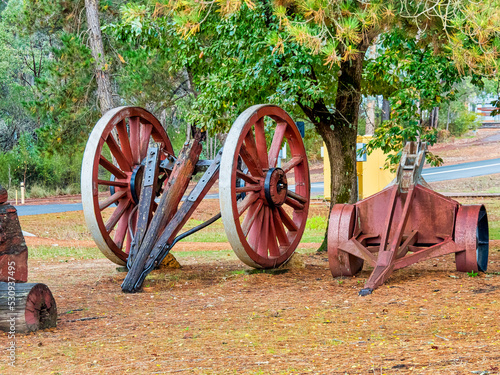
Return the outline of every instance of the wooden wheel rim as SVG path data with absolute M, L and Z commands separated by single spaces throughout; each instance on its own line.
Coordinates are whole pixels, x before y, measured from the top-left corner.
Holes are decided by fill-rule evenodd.
M 125 265 L 130 245 L 130 237 L 127 233 L 129 218 L 133 215 L 136 204 L 133 200 L 130 183 L 132 174 L 136 172 L 145 156 L 151 139 L 162 145 L 163 152 L 173 155 L 172 145 L 165 131 L 159 122 L 150 112 L 138 107 L 119 107 L 110 110 L 98 121 L 90 135 L 87 143 L 82 162 L 81 183 L 82 202 L 85 219 L 90 232 L 99 249 L 109 259 L 119 265 Z M 118 204 L 112 215 L 119 216 L 117 222 L 112 226 L 108 219 L 108 230 L 102 216 L 102 211 L 114 203 Z M 115 194 L 104 201 L 99 202 L 99 189 L 101 185 L 115 186 Z M 116 181 L 103 183 L 99 178 L 99 165 L 107 170 L 114 176 Z M 104 144 L 116 151 L 110 153 L 116 158 L 118 166 L 108 165 L 113 163 L 105 158 L 102 154 Z M 114 129 L 118 133 L 119 146 L 112 133 Z M 120 236 L 115 242 L 110 233 L 116 228 L 115 237 Z M 127 130 L 126 119 L 129 119 L 129 129 Z M 120 174 L 119 178 L 114 174 Z
M 335 204 L 331 210 L 327 238 L 327 244 L 329 264 L 331 272 L 334 277 L 345 276 L 352 276 L 359 272 L 363 265 L 363 259 L 354 256 L 346 252 L 339 250 L 340 244 L 348 240 L 352 237 L 355 225 L 356 213 L 355 206 L 350 204 Z
M 222 219 L 228 240 L 237 256 L 247 265 L 257 268 L 270 268 L 279 266 L 289 259 L 300 242 L 306 223 L 310 197 L 310 189 L 309 172 L 305 150 L 300 133 L 290 116 L 282 109 L 273 105 L 257 105 L 249 108 L 240 115 L 232 126 L 225 143 L 222 156 L 219 180 L 220 203 Z M 285 175 L 293 170 L 295 175 L 295 193 L 287 189 L 287 199 L 282 206 L 278 198 L 278 205 L 270 204 L 266 198 L 264 186 L 267 177 L 275 171 L 280 148 L 286 138 L 293 158 L 282 167 Z M 277 123 L 270 147 L 267 151 L 264 117 L 270 118 Z M 238 160 L 240 156 L 249 169 L 248 175 L 243 176 L 247 183 L 247 187 L 237 187 L 237 179 L 242 177 L 242 173 L 237 173 Z M 291 218 L 286 211 L 285 206 L 291 207 L 293 211 Z M 237 196 L 244 191 L 245 197 L 238 203 Z
M 487 213 L 484 205 L 461 205 L 457 214 L 455 232 L 455 241 L 459 247 L 465 251 L 456 252 L 456 267 L 458 271 L 465 272 L 476 272 L 480 271 L 484 272 L 487 270 L 489 247 L 489 239 Z

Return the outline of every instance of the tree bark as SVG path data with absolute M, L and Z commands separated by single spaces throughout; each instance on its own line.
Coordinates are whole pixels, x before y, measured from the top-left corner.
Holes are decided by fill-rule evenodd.
M 366 51 L 378 34 L 378 30 L 374 29 L 365 35 L 363 40 L 357 47 L 359 53 L 352 59 L 341 62 L 335 104 L 335 110 L 332 114 L 322 99 L 315 101 L 312 107 L 305 105 L 299 100 L 299 105 L 305 114 L 314 125 L 316 130 L 321 136 L 327 148 L 331 170 L 331 202 L 330 211 L 335 203 L 356 203 L 358 196 L 356 162 L 356 149 L 359 111 L 361 100 L 361 85 L 364 59 Z M 326 251 L 328 227 L 327 227 L 324 240 L 318 251 Z
M 382 109 L 382 121 L 386 121 L 390 120 L 390 116 L 391 110 L 390 102 L 385 98 L 383 98 Z
M 90 46 L 95 63 L 95 72 L 98 88 L 98 95 L 101 114 L 105 113 L 110 109 L 114 107 L 112 96 L 111 84 L 106 64 L 99 17 L 97 0 L 85 0 L 86 13 L 87 17 L 87 23 L 90 34 Z
M 375 130 L 375 105 L 376 101 L 374 97 L 369 97 L 367 100 L 366 122 L 365 131 L 365 135 L 373 135 Z
M 358 126 L 359 110 L 361 99 L 361 85 L 363 62 L 365 52 L 375 36 L 368 38 L 357 48 L 360 52 L 355 59 L 341 62 L 335 106 L 335 112 L 331 113 L 322 100 L 317 100 L 311 108 L 299 102 L 299 105 L 305 114 L 315 126 L 316 130 L 321 136 L 327 147 L 331 169 L 331 205 L 338 203 L 353 203 L 357 201 L 356 146 L 356 141 Z

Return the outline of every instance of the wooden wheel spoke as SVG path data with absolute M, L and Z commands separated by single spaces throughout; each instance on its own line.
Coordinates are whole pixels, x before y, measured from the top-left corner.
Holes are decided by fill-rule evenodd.
M 264 175 L 262 169 L 260 168 L 260 164 L 257 157 L 254 158 L 247 148 L 245 144 L 242 144 L 240 150 L 240 155 L 247 167 L 251 175 L 255 177 L 263 177 Z
M 82 164 L 82 176 L 81 183 L 83 212 L 89 229 L 98 247 L 107 258 L 116 263 L 122 265 L 126 264 L 135 230 L 137 226 L 135 206 L 132 200 L 131 172 L 135 170 L 139 172 L 138 166 L 147 154 L 150 140 L 163 144 L 161 160 L 168 154 L 174 155 L 171 143 L 161 123 L 148 111 L 138 107 L 126 106 L 110 109 L 96 124 L 90 135 L 85 151 Z M 105 187 L 113 192 L 105 197 L 99 198 L 99 191 Z M 137 173 L 135 182 L 137 188 L 142 184 L 141 173 Z M 157 207 L 154 203 L 150 213 Z
M 283 171 L 286 173 L 287 173 L 293 168 L 300 164 L 304 159 L 302 156 L 294 156 L 293 158 L 282 166 Z
M 278 239 L 281 246 L 289 246 L 290 244 L 286 231 L 284 227 L 284 224 L 277 209 L 273 209 L 274 228 Z
M 288 192 L 286 199 L 284 203 L 296 210 L 299 211 L 303 210 L 305 206 L 304 207 L 304 203 L 299 202 L 301 201 L 295 200 L 289 193 L 291 192 Z
M 303 204 L 307 202 L 308 200 L 307 198 L 296 193 L 290 190 L 288 190 L 286 194 L 295 200 Z
M 125 120 L 123 119 L 116 125 L 116 129 L 118 134 L 118 138 L 120 143 L 121 149 L 125 157 L 130 165 L 132 165 L 132 160 L 133 160 L 130 143 L 129 137 L 126 126 Z
M 248 234 L 256 219 L 260 212 L 263 205 L 263 201 L 262 200 L 258 200 L 255 204 L 252 205 L 248 211 L 247 215 L 245 217 L 241 226 L 243 233 L 243 234 L 246 238 Z
M 269 207 L 265 206 L 264 207 L 263 211 L 264 213 L 262 223 L 261 231 L 259 239 L 259 245 L 258 243 L 257 253 L 261 256 L 267 258 L 268 254 L 269 240 Z
M 254 223 L 250 228 L 247 240 L 248 244 L 250 245 L 252 249 L 256 249 L 258 248 L 261 236 L 261 232 L 264 213 L 264 210 L 260 209 L 258 213 Z
M 131 208 L 128 208 L 126 213 L 119 219 L 115 234 L 113 240 L 116 244 L 119 249 L 123 248 L 125 238 L 127 233 L 128 225 L 128 219 L 130 214 Z
M 130 143 L 131 147 L 133 164 L 136 165 L 140 164 L 141 160 L 140 151 L 140 126 L 141 128 L 140 122 L 140 118 L 136 116 L 129 118 Z
M 99 164 L 107 170 L 113 175 L 117 178 L 126 179 L 127 177 L 126 173 L 125 173 L 108 160 L 102 155 L 100 155 L 99 162 Z
M 274 105 L 256 105 L 243 112 L 236 120 L 227 137 L 221 159 L 219 181 L 221 214 L 227 236 L 237 256 L 247 265 L 257 268 L 275 268 L 287 261 L 295 251 L 305 227 L 309 202 L 309 175 L 306 153 L 302 139 L 289 115 L 282 109 Z M 290 148 L 290 156 L 287 163 L 283 162 L 279 169 L 275 170 L 283 144 Z M 287 195 L 287 181 L 285 177 L 288 172 L 294 175 L 296 190 Z M 268 120 L 272 120 L 274 130 L 267 132 Z M 268 188 L 264 195 L 265 178 L 268 178 Z
M 236 187 L 235 191 L 237 194 L 245 192 L 255 191 L 256 192 L 261 190 L 263 186 L 259 185 L 246 185 L 242 187 Z
M 107 138 L 106 139 L 106 143 L 108 146 L 112 155 L 113 155 L 117 162 L 120 168 L 124 171 L 130 171 L 132 170 L 131 165 L 120 148 L 118 144 L 112 134 L 109 134 Z
M 244 199 L 237 203 L 238 216 L 240 216 L 259 198 L 259 194 L 254 192 L 248 192 L 250 193 L 246 195 Z
M 258 150 L 255 138 L 253 134 L 252 128 L 251 127 L 245 137 L 245 146 L 247 151 L 248 151 L 252 158 L 256 166 L 256 168 L 261 170 L 264 168 L 261 164 L 261 159 Z
M 120 190 L 118 191 L 117 191 L 113 194 L 105 199 L 104 201 L 100 202 L 99 203 L 99 209 L 102 210 L 108 207 L 119 200 L 127 194 L 127 190 Z
M 126 200 L 122 200 L 118 205 L 118 206 L 112 214 L 111 216 L 106 223 L 105 226 L 107 232 L 110 233 L 123 215 L 127 210 L 131 203 L 128 199 Z
M 236 173 L 236 177 L 243 180 L 248 183 L 253 184 L 258 184 L 259 182 L 259 180 L 255 178 L 250 175 L 246 174 L 239 170 L 237 170 Z
M 269 160 L 269 167 L 272 168 L 276 167 L 277 162 L 279 154 L 284 137 L 287 127 L 287 122 L 278 122 L 275 131 L 269 151 L 268 162 Z
M 145 124 L 141 127 L 140 142 L 140 160 L 142 161 L 146 156 L 149 147 L 150 139 L 153 128 L 154 127 L 150 124 Z
M 290 231 L 297 231 L 298 229 L 297 225 L 294 222 L 288 215 L 285 210 L 281 207 L 278 207 L 279 214 L 281 219 L 283 223 L 289 230 Z
M 280 250 L 278 244 L 277 235 L 274 222 L 274 217 L 273 212 L 274 210 L 270 208 L 267 209 L 270 211 L 269 218 L 269 235 L 268 239 L 269 255 L 271 257 L 278 257 L 282 254 L 280 254 Z
M 102 180 L 98 179 L 97 182 L 100 185 L 113 186 L 117 187 L 121 187 L 125 188 L 129 187 L 129 186 L 128 182 L 124 181 L 114 180 Z
M 265 169 L 269 169 L 269 164 L 267 150 L 267 143 L 265 133 L 265 127 L 264 118 L 260 118 L 254 125 L 255 131 L 255 138 L 257 153 L 259 157 L 261 165 Z
M 126 254 L 130 254 L 130 252 L 132 244 L 132 236 L 131 238 L 130 233 L 127 233 L 126 240 L 126 245 L 125 252 Z

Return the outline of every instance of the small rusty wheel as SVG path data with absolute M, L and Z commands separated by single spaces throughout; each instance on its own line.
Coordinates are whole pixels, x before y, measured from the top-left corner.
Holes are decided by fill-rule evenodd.
M 131 237 L 129 231 L 129 226 L 134 226 L 136 208 L 139 199 L 144 167 L 141 163 L 145 158 L 150 143 L 154 142 L 159 143 L 163 153 L 162 159 L 168 154 L 173 155 L 173 150 L 169 139 L 165 131 L 157 119 L 150 112 L 138 107 L 118 107 L 109 111 L 98 121 L 89 137 L 82 162 L 81 187 L 83 209 L 88 228 L 101 252 L 112 261 L 124 266 L 131 246 Z M 104 188 L 109 189 L 109 195 L 99 202 L 99 191 Z M 108 211 L 113 210 L 107 221 L 103 216 L 103 210 L 107 210 L 104 216 L 109 216 Z
M 232 126 L 225 143 L 221 163 L 219 180 L 221 213 L 227 237 L 237 255 L 245 264 L 257 268 L 271 268 L 279 266 L 289 259 L 297 247 L 304 231 L 307 217 L 310 197 L 309 169 L 305 150 L 300 133 L 290 116 L 281 108 L 271 105 L 257 105 L 249 108 L 240 115 Z M 292 157 L 281 168 L 277 166 L 279 152 L 285 142 Z M 294 177 L 295 190 L 288 188 L 288 180 Z M 270 125 L 274 127 L 274 134 L 268 130 Z
M 459 207 L 456 219 L 455 232 L 455 243 L 464 251 L 456 252 L 456 267 L 459 272 L 486 272 L 488 263 L 489 238 L 487 212 L 484 205 L 463 205 Z
M 328 256 L 330 269 L 333 277 L 346 276 L 353 276 L 359 272 L 363 266 L 363 260 L 339 249 L 340 244 L 350 239 L 353 234 L 355 223 L 356 213 L 354 205 L 346 204 L 335 204 L 331 210 L 327 238 Z

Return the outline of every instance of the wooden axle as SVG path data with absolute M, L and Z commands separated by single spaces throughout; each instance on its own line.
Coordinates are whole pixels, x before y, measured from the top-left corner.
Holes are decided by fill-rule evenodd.
M 212 185 L 217 180 L 220 157 L 219 152 L 219 161 L 212 163 L 217 168 L 209 167 L 186 201 L 178 211 L 178 206 L 186 190 L 195 170 L 202 148 L 199 133 L 194 139 L 186 143 L 177 159 L 168 181 L 165 193 L 161 197 L 159 204 L 147 229 L 138 227 L 138 231 L 146 231 L 142 243 L 136 243 L 135 238 L 131 249 L 132 257 L 128 264 L 129 270 L 122 285 L 122 291 L 127 292 L 135 292 L 139 290 L 145 277 L 163 258 L 169 252 L 169 246 Z M 139 220 L 149 212 L 150 200 L 140 200 L 139 207 Z M 140 249 L 135 250 L 136 246 Z

